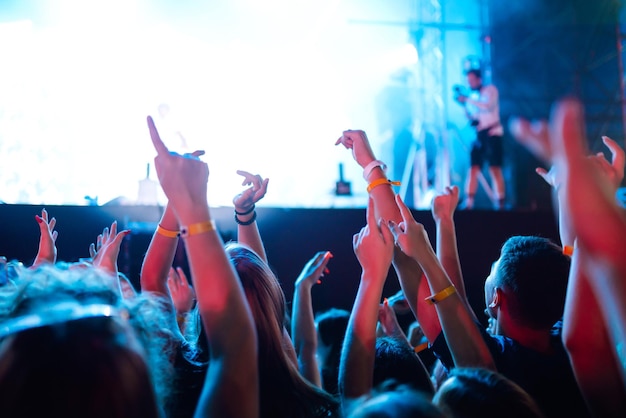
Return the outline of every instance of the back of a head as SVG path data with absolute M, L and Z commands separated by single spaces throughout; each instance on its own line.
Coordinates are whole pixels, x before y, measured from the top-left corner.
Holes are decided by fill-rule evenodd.
M 325 416 L 327 411 L 335 410 L 338 406 L 337 401 L 329 394 L 313 385 L 301 376 L 295 362 L 290 359 L 288 353 L 294 349 L 286 346 L 292 342 L 286 340 L 284 329 L 286 306 L 284 294 L 278 281 L 269 267 L 254 251 L 240 244 L 230 243 L 225 248 L 238 274 L 248 301 L 256 326 L 258 342 L 258 357 L 260 388 L 260 417 Z
M 376 344 L 376 351 L 373 376 L 373 384 L 376 386 L 390 379 L 419 391 L 431 397 L 434 393 L 434 387 L 427 371 L 413 350 L 405 343 L 390 337 L 377 337 Z
M 96 316 L 29 329 L 7 336 L 0 344 L 0 401 L 3 417 L 33 417 L 50 416 L 77 417 L 158 417 L 157 402 L 146 363 L 139 351 L 133 349 L 126 333 L 116 319 L 105 316 Z
M 322 381 L 324 389 L 330 393 L 337 395 L 339 394 L 338 379 L 338 373 L 343 343 L 350 315 L 350 311 L 334 308 L 332 308 L 317 315 L 315 320 L 318 337 L 318 350 L 323 350 L 323 355 L 318 351 L 318 360 L 321 366 Z
M 24 271 L 12 285 L 3 287 L 0 293 L 0 399 L 3 416 L 63 416 L 67 417 L 98 416 L 120 417 L 125 416 L 157 416 L 158 403 L 152 378 L 143 347 L 136 333 L 128 310 L 121 307 L 119 293 L 115 291 L 116 278 L 93 268 L 74 269 L 71 265 L 45 265 L 36 269 Z
M 543 415 L 533 399 L 520 387 L 510 380 L 496 372 L 479 368 L 456 368 L 451 371 L 449 378 L 440 386 L 432 401 L 452 418 L 542 418 Z
M 429 396 L 403 385 L 395 386 L 388 386 L 382 385 L 374 390 L 371 397 L 357 402 L 347 414 L 347 418 L 444 418 L 445 416 L 441 410 L 434 404 L 430 400 Z
M 564 305 L 570 266 L 570 260 L 568 256 L 564 255 L 561 248 L 546 238 L 534 236 L 513 236 L 506 241 L 502 248 L 496 278 L 497 285 L 501 287 L 506 294 L 514 296 L 510 299 L 510 313 L 512 317 L 526 327 L 537 329 L 550 329 L 563 315 Z

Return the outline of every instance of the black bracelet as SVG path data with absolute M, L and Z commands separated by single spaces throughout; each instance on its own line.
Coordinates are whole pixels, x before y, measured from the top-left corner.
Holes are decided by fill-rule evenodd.
M 238 215 L 239 215 L 235 210 L 234 218 L 237 224 L 245 226 L 250 225 L 256 221 L 257 215 L 255 211 L 252 217 L 252 218 L 247 221 L 242 221 L 238 219 Z M 251 212 L 247 212 L 248 215 Z
M 255 210 L 255 205 L 253 204 L 250 209 L 249 209 L 244 212 L 238 212 L 235 208 L 235 214 L 237 215 L 241 215 L 241 216 L 250 214 L 251 213 Z

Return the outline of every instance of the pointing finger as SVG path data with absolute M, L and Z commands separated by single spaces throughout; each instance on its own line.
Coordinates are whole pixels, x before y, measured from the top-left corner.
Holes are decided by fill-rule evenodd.
M 165 155 L 169 153 L 168 149 L 161 139 L 153 120 L 151 116 L 147 116 L 147 121 L 151 139 L 154 147 L 158 155 Z

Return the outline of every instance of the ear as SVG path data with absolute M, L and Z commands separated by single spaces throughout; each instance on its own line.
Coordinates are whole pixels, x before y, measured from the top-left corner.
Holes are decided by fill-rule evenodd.
M 489 308 L 495 308 L 499 306 L 500 306 L 502 299 L 502 292 L 500 288 L 496 287 L 492 295 L 492 299 L 489 305 Z

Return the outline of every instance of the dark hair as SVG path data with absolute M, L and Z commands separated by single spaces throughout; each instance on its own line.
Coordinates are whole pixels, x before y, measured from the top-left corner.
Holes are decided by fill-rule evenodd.
M 287 354 L 294 351 L 290 341 L 285 340 L 284 326 L 286 307 L 284 293 L 270 267 L 252 250 L 240 244 L 229 242 L 226 246 L 226 251 L 238 274 L 256 324 L 258 343 L 258 359 L 260 390 L 260 417 L 276 418 L 285 417 L 327 417 L 329 412 L 333 413 L 338 409 L 339 403 L 332 395 L 308 382 L 300 373 L 295 362 Z
M 84 318 L 25 330 L 6 337 L 0 346 L 0 400 L 3 417 L 18 417 L 60 416 L 67 417 L 159 417 L 157 403 L 148 368 L 141 354 L 133 349 L 117 318 L 101 316 Z
M 439 389 L 432 401 L 452 418 L 499 418 L 505 416 L 511 418 L 542 418 L 543 414 L 529 394 L 511 380 L 496 372 L 480 368 L 455 368 L 450 372 L 450 376 Z
M 373 383 L 375 386 L 381 384 L 388 379 L 392 379 L 400 384 L 405 384 L 431 397 L 434 393 L 434 387 L 427 371 L 419 358 L 408 344 L 391 337 L 384 336 L 376 338 L 376 350 L 373 377 Z
M 323 386 L 326 391 L 334 395 L 339 395 L 338 378 L 338 373 L 343 343 L 350 315 L 350 311 L 334 308 L 332 308 L 317 315 L 315 321 L 320 342 L 329 348 L 324 358 L 320 358 L 322 379 Z
M 513 318 L 526 326 L 535 329 L 550 329 L 563 315 L 570 265 L 570 258 L 562 253 L 562 249 L 547 238 L 532 236 L 513 236 L 506 241 L 502 247 L 500 260 L 495 276 L 496 284 L 508 295 L 514 296 L 510 299 L 510 313 Z
M 444 414 L 436 405 L 432 403 L 429 396 L 407 385 L 398 385 L 397 382 L 387 381 L 385 384 L 377 386 L 372 392 L 371 397 L 362 399 L 359 403 L 353 405 L 346 417 L 353 418 L 413 418 L 417 417 L 426 418 L 445 418 Z
M 482 71 L 479 69 L 470 69 L 465 72 L 466 77 L 467 76 L 471 74 L 472 74 L 476 77 L 482 79 Z

